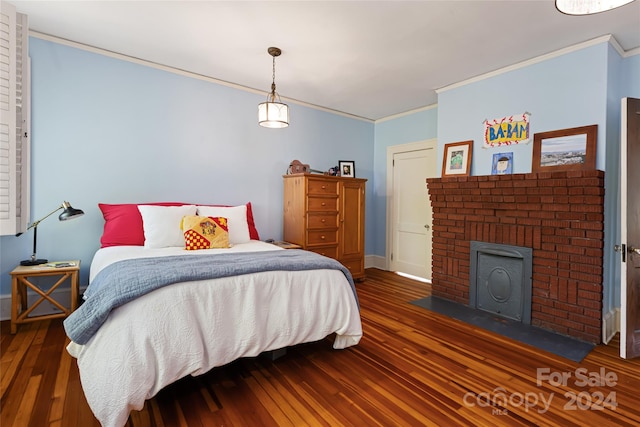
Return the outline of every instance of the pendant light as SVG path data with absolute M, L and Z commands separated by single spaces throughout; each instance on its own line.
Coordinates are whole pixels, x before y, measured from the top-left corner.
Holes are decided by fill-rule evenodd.
M 598 13 L 610 10 L 632 2 L 634 0 L 556 0 L 556 8 L 561 12 L 570 15 L 586 15 Z
M 268 128 L 283 128 L 289 126 L 289 112 L 288 105 L 281 102 L 280 97 L 276 92 L 275 75 L 275 58 L 281 55 L 281 50 L 276 47 L 269 47 L 268 52 L 273 58 L 273 68 L 271 92 L 267 94 L 267 101 L 259 104 L 258 107 L 258 113 L 259 125 Z

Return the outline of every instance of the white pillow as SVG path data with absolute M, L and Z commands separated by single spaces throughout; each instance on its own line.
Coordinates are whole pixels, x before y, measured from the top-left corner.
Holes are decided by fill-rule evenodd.
M 246 243 L 250 241 L 249 229 L 247 220 L 246 205 L 239 206 L 232 207 L 204 206 L 197 206 L 197 214 L 201 216 L 222 217 L 227 218 L 228 224 L 229 242 L 232 244 Z
M 184 247 L 184 236 L 180 227 L 181 221 L 184 216 L 196 215 L 196 205 L 170 206 L 137 205 L 143 220 L 144 239 L 144 248 Z

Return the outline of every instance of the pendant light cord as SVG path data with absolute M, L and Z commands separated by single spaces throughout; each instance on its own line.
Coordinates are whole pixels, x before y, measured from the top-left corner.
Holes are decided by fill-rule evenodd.
M 273 66 L 272 71 L 272 76 L 271 95 L 271 101 L 274 102 L 275 100 L 276 95 L 275 72 L 275 56 L 273 56 L 272 61 Z

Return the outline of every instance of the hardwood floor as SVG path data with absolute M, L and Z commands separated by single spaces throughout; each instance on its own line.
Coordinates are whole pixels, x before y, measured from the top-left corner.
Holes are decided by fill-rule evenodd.
M 618 358 L 618 342 L 598 346 L 579 364 L 414 306 L 408 302 L 429 295 L 429 285 L 375 269 L 368 269 L 366 281 L 357 284 L 364 334 L 360 345 L 344 350 L 332 350 L 330 339 L 294 347 L 283 357 L 273 362 L 263 357 L 240 360 L 196 378 L 189 377 L 172 384 L 146 403 L 144 410 L 132 413 L 127 425 L 132 427 L 153 426 L 336 426 L 345 425 L 362 426 L 470 425 L 493 426 L 545 425 L 580 426 L 640 426 L 640 360 L 626 361 Z M 60 319 L 21 326 L 17 335 L 10 335 L 8 321 L 1 324 L 1 426 L 98 426 L 84 398 L 75 361 L 64 349 L 67 342 Z M 544 370 L 546 376 L 538 383 L 538 370 Z

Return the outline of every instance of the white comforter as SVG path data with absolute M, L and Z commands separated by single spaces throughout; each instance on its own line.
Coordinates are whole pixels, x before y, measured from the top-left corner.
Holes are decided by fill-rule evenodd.
M 209 286 L 195 286 L 193 282 L 180 283 L 156 290 L 114 310 L 104 324 L 85 346 L 71 342 L 66 349 L 77 359 L 82 385 L 88 402 L 95 415 L 104 427 L 121 426 L 125 424 L 132 409 L 141 410 L 145 400 L 151 398 L 167 385 L 187 375 L 199 375 L 239 358 L 256 356 L 262 352 L 281 348 L 300 343 L 317 341 L 335 332 L 334 348 L 341 349 L 357 344 L 362 335 L 359 311 L 351 287 L 342 272 L 336 270 L 288 271 L 267 272 L 206 281 Z M 179 254 L 217 251 L 186 251 L 174 248 L 152 250 L 141 247 L 123 246 L 99 249 L 91 265 L 90 282 L 102 268 L 120 259 Z M 282 250 L 272 245 L 254 241 L 229 249 L 235 251 Z

